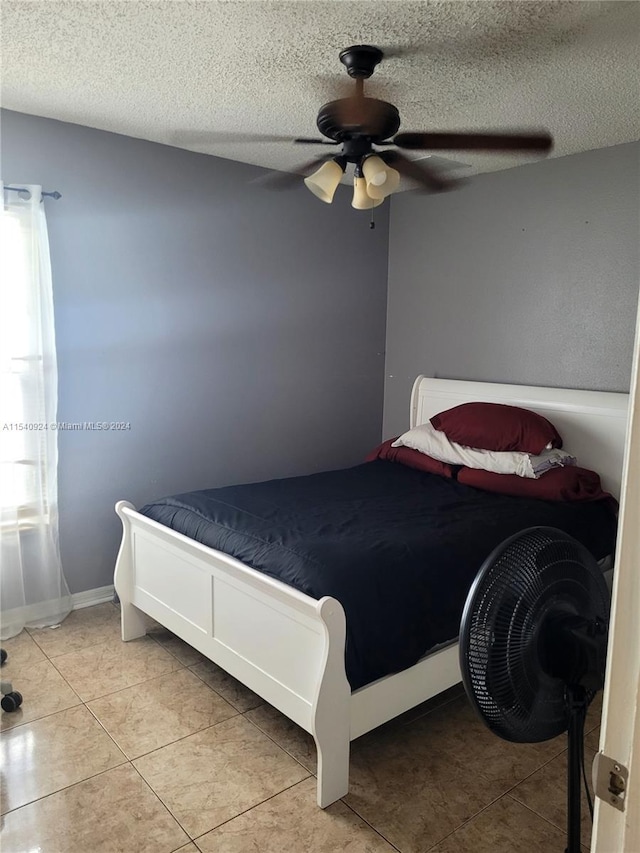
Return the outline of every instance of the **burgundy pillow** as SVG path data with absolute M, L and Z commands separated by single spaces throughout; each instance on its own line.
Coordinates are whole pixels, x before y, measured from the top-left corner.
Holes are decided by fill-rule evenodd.
M 500 404 L 481 402 L 471 402 L 462 404 L 434 416 L 430 421 L 434 428 L 443 431 L 449 440 L 469 447 L 495 451 L 518 451 L 538 455 L 549 445 L 558 448 L 562 447 L 562 439 L 553 425 L 543 416 L 522 408 Z
M 407 447 L 391 447 L 394 438 L 384 442 L 375 449 L 366 457 L 365 461 L 370 462 L 378 459 L 396 462 L 421 471 L 435 474 L 449 478 L 453 478 L 453 466 L 439 461 L 425 454 Z
M 551 501 L 579 501 L 583 502 L 607 499 L 617 505 L 615 499 L 602 489 L 599 475 L 593 471 L 575 466 L 551 468 L 538 479 L 531 479 L 509 474 L 502 474 L 464 467 L 458 471 L 457 481 L 466 485 L 492 492 Z

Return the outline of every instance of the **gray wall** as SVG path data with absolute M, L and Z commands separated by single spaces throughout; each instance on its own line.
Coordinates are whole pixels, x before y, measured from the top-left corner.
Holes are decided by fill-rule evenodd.
M 462 190 L 438 197 L 407 193 L 393 197 L 390 228 L 384 433 L 387 437 L 407 429 L 409 392 L 417 373 L 450 378 L 627 392 L 629 385 L 639 279 L 638 243 L 640 199 L 639 144 L 630 144 L 564 157 L 479 176 Z
M 139 505 L 159 495 L 225 484 L 299 474 L 355 464 L 381 439 L 388 234 L 388 204 L 378 210 L 376 231 L 369 230 L 367 215 L 351 210 L 348 190 L 340 188 L 332 206 L 322 204 L 302 186 L 288 193 L 271 192 L 249 183 L 262 169 L 74 125 L 5 111 L 2 116 L 3 178 L 7 183 L 31 182 L 64 193 L 60 201 L 46 201 L 51 245 L 59 372 L 59 421 L 126 421 L 132 425 L 126 432 L 60 432 L 59 439 L 60 552 L 72 593 L 111 583 L 120 532 L 113 504 L 123 497 Z

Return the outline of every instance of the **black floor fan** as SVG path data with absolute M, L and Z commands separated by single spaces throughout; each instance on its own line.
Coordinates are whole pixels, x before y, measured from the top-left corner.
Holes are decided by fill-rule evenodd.
M 610 601 L 610 595 L 599 566 L 587 549 L 566 533 L 550 527 L 532 527 L 513 536 L 496 548 L 484 563 L 469 592 L 462 617 L 459 646 L 462 675 L 468 697 L 484 722 L 497 735 L 511 742 L 536 743 L 568 731 L 568 853 L 580 853 L 581 768 L 584 776 L 583 736 L 586 710 L 596 693 L 603 686 Z

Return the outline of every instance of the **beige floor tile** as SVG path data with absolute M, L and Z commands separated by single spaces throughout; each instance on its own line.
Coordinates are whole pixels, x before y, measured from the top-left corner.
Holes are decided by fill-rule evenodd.
M 272 706 L 266 703 L 259 707 L 246 712 L 245 716 L 287 752 L 291 755 L 312 773 L 316 774 L 317 766 L 317 754 L 315 742 L 312 736 Z
M 566 736 L 562 735 L 550 741 L 534 744 L 509 743 L 494 735 L 479 719 L 464 696 L 440 708 L 405 727 L 405 731 L 417 727 L 423 739 L 445 754 L 456 758 L 474 773 L 498 784 L 504 793 L 566 748 Z
M 319 809 L 316 803 L 315 779 L 308 779 L 300 783 L 219 827 L 206 835 L 197 838 L 197 844 L 202 853 L 246 853 L 253 850 L 262 853 L 283 853 L 289 851 L 304 853 L 393 853 L 395 849 L 370 828 L 342 802 L 335 803 L 326 810 Z
M 595 751 L 595 752 L 599 751 L 600 746 L 599 746 L 601 730 L 599 725 L 598 727 L 594 729 L 585 736 L 585 745 Z
M 196 675 L 217 692 L 228 702 L 242 713 L 263 704 L 263 699 L 250 690 L 237 680 L 211 661 L 206 661 L 190 668 Z
M 24 630 L 21 633 L 14 637 L 2 641 L 2 647 L 7 653 L 7 662 L 2 667 L 2 675 L 3 679 L 11 667 L 15 671 L 24 669 L 32 664 L 46 660 L 46 657 L 40 648 L 33 640 L 28 631 Z
M 42 853 L 160 853 L 171 853 L 189 838 L 133 768 L 127 764 L 75 785 L 16 810 L 5 816 L 3 829 L 0 837 L 3 853 L 23 853 L 27 850 Z
M 305 778 L 309 773 L 242 716 L 237 716 L 174 743 L 134 761 L 135 766 L 192 838 L 200 835 Z
M 198 651 L 178 637 L 166 629 L 161 627 L 160 629 L 154 629 L 147 633 L 166 650 L 175 657 L 185 666 L 191 666 L 201 663 L 209 663 L 208 659 Z
M 48 657 L 54 657 L 83 649 L 89 646 L 120 639 L 120 621 L 118 612 L 110 602 L 72 611 L 57 628 L 29 629 L 31 636 Z
M 567 821 L 567 752 L 565 751 L 509 792 L 511 796 L 555 825 L 561 830 L 566 831 Z M 586 796 L 583 789 L 581 802 L 582 836 L 581 842 L 586 845 L 590 845 L 591 823 Z M 591 766 L 595 752 L 585 746 L 585 767 L 590 785 L 590 791 L 593 798 L 593 790 L 591 784 Z
M 588 709 L 585 724 L 585 732 L 589 732 L 600 725 L 602 711 L 603 691 L 601 690 L 596 695 Z
M 115 692 L 180 668 L 180 663 L 150 638 L 144 637 L 124 643 L 119 639 L 96 645 L 92 645 L 84 649 L 54 658 L 52 662 L 82 699 L 86 701 Z
M 422 719 L 399 730 L 375 731 L 352 743 L 350 773 L 350 792 L 344 799 L 361 817 L 403 853 L 421 853 L 439 841 L 503 793 L 504 788 L 499 782 L 478 773 L 475 767 L 469 767 L 460 757 L 437 748 L 437 742 L 425 729 Z
M 565 848 L 566 840 L 563 832 L 509 797 L 505 796 L 475 817 L 436 846 L 429 850 L 429 853 L 547 853 L 562 852 Z
M 0 849 L 15 853 L 34 848 L 46 853 L 211 853 L 244 853 L 250 851 L 307 853 L 382 853 L 393 849 L 381 835 L 404 853 L 503 853 L 563 850 L 565 843 L 565 737 L 540 745 L 509 744 L 492 735 L 474 716 L 459 685 L 352 743 L 351 791 L 346 800 L 361 817 L 341 802 L 322 812 L 315 804 L 315 779 L 306 777 L 317 766 L 313 738 L 198 652 L 148 618 L 148 637 L 124 645 L 120 639 L 119 608 L 107 604 L 72 612 L 59 628 L 27 631 L 2 643 L 10 658 L 2 673 L 26 698 L 17 715 L 2 714 L 2 811 L 6 811 Z M 587 762 L 598 745 L 602 692 L 589 709 L 586 726 Z M 153 793 L 102 728 L 101 723 L 129 756 L 157 794 Z M 85 708 L 76 704 L 88 700 L 100 723 Z M 176 820 L 197 840 L 195 847 Z M 589 820 L 583 803 L 583 827 Z M 510 788 L 510 794 L 491 802 Z
M 246 718 L 250 720 L 297 760 L 315 774 L 317 770 L 317 752 L 313 737 L 268 703 L 262 705 L 245 713 Z M 398 717 L 376 730 L 370 737 L 374 737 L 408 724 L 445 705 L 457 698 L 464 692 L 462 685 L 457 685 Z
M 408 724 L 444 706 L 465 695 L 464 686 L 460 683 L 448 689 L 415 707 L 394 718 L 379 728 L 392 728 Z
M 405 725 L 385 727 L 374 731 L 352 743 L 351 788 L 346 800 L 365 820 L 405 853 L 425 850 L 428 844 L 434 844 L 486 805 L 532 773 L 563 750 L 566 741 L 562 738 L 543 744 L 510 744 L 496 737 L 479 721 L 464 695 Z
M 80 699 L 48 660 L 44 659 L 23 668 L 8 662 L 2 669 L 2 678 L 12 682 L 13 689 L 19 691 L 23 697 L 23 703 L 17 711 L 9 713 L 2 712 L 0 720 L 0 729 L 5 730 L 80 704 Z
M 3 734 L 0 744 L 2 775 L 2 811 L 6 812 L 123 763 L 127 759 L 84 706 L 79 706 L 9 730 Z
M 137 757 L 215 724 L 238 714 L 235 709 L 188 670 L 183 669 L 142 683 L 88 703 L 89 708 L 129 758 Z

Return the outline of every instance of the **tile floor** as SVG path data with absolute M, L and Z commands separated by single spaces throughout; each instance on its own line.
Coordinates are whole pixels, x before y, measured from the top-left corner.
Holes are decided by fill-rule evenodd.
M 4 853 L 283 853 L 490 853 L 563 853 L 565 846 L 565 738 L 535 745 L 513 745 L 497 739 L 476 720 L 460 688 L 455 688 L 352 743 L 350 794 L 324 812 L 315 806 L 315 747 L 310 736 L 180 640 L 150 620 L 148 636 L 124 645 L 119 638 L 119 610 L 111 603 L 73 612 L 58 629 L 31 630 L 3 643 L 10 657 L 2 672 L 24 694 L 24 704 L 16 714 L 2 713 L 0 847 Z M 586 753 L 590 760 L 598 746 L 599 704 L 589 711 Z M 584 802 L 583 842 L 587 851 L 591 826 Z

